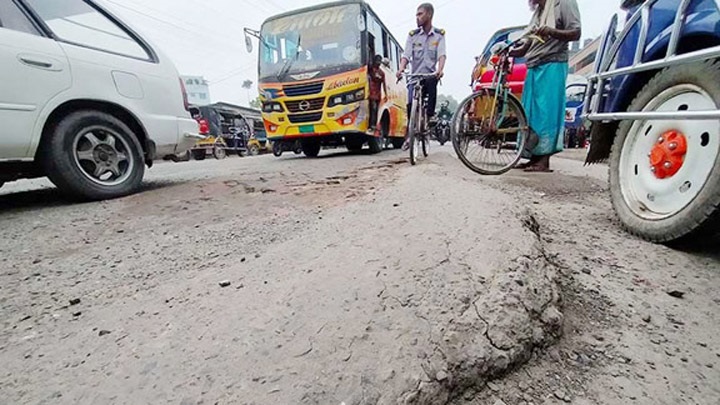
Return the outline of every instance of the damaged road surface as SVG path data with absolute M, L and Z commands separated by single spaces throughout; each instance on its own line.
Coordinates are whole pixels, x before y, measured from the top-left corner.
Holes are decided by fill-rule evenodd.
M 464 170 L 444 147 L 419 166 L 410 167 L 399 152 L 388 151 L 378 157 L 329 152 L 320 159 L 259 158 L 163 165 L 155 168 L 144 192 L 121 200 L 88 204 L 69 204 L 40 183 L 17 183 L 0 194 L 0 319 L 0 403 L 135 404 L 365 404 L 522 403 L 584 399 L 593 403 L 592 373 L 608 373 L 607 362 L 577 372 L 585 390 L 580 394 L 575 385 L 542 386 L 527 373 L 547 367 L 542 356 L 572 343 L 585 320 L 593 318 L 606 334 L 614 324 L 598 320 L 611 315 L 610 305 L 594 307 L 592 316 L 578 308 L 579 292 L 590 283 L 582 259 L 592 247 L 580 245 L 567 255 L 563 243 L 572 234 L 578 242 L 587 237 L 580 228 L 602 220 L 608 238 L 632 240 L 606 223 L 612 215 L 598 216 L 605 206 L 602 180 L 558 173 L 551 177 L 512 173 L 497 179 L 482 178 Z M 561 222 L 557 205 L 576 210 L 580 202 L 588 208 L 571 223 Z M 711 387 L 699 390 L 703 400 L 712 398 L 718 367 L 704 369 Z M 501 383 L 523 375 L 532 388 L 522 392 Z M 635 252 L 620 249 L 612 261 L 625 268 Z M 703 341 L 717 350 L 717 331 Z M 600 302 L 612 300 L 612 294 L 597 292 Z M 666 249 L 633 241 L 646 249 Z

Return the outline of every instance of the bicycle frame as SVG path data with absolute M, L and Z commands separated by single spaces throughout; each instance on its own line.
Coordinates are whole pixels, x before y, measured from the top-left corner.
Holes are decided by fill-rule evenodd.
M 418 134 L 424 134 L 425 130 L 424 126 L 427 121 L 427 112 L 425 107 L 424 97 L 425 95 L 423 90 L 422 79 L 428 75 L 416 75 L 410 74 L 408 76 L 413 87 L 413 97 L 411 101 L 410 110 L 408 113 L 410 114 L 415 105 L 419 105 L 421 107 L 419 109 L 421 113 L 419 124 L 419 128 L 417 128 Z
M 485 91 L 489 89 L 494 89 L 494 95 L 492 105 L 492 115 L 490 121 L 493 125 L 489 129 L 498 134 L 508 133 L 512 130 L 505 130 L 499 129 L 507 111 L 508 98 L 511 93 L 510 89 L 507 83 L 507 78 L 513 67 L 513 58 L 510 57 L 506 51 L 499 55 L 495 55 L 499 58 L 495 61 L 490 63 L 495 67 L 493 78 L 489 86 L 480 90 Z M 500 112 L 497 105 L 502 102 L 502 109 Z

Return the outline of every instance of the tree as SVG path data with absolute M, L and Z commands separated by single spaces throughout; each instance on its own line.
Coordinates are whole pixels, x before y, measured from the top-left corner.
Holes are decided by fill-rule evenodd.
M 262 106 L 262 104 L 259 96 L 252 100 L 250 101 L 249 105 L 251 108 L 260 109 Z
M 439 94 L 437 98 L 437 107 L 439 111 L 439 109 L 443 101 L 448 101 L 449 103 L 449 107 L 450 111 L 455 112 L 459 106 L 459 102 L 451 95 L 447 95 Z
M 248 104 L 251 108 L 252 106 L 252 101 L 254 101 L 255 100 L 250 100 L 250 89 L 252 88 L 253 82 L 254 81 L 249 80 L 245 80 L 242 85 L 242 88 L 246 90 Z

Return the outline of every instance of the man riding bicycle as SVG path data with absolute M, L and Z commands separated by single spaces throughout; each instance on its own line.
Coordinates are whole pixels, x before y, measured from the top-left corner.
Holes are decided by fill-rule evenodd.
M 403 77 L 403 73 L 409 64 L 411 64 L 411 74 L 434 74 L 435 78 L 423 80 L 423 91 L 428 97 L 426 112 L 432 123 L 437 101 L 437 90 L 438 80 L 443 77 L 446 58 L 445 30 L 433 27 L 432 22 L 434 15 L 434 7 L 429 3 L 423 3 L 417 8 L 416 19 L 418 28 L 409 33 L 397 76 L 398 80 Z M 412 100 L 412 87 L 408 87 L 409 100 Z M 408 106 L 408 111 L 412 110 Z

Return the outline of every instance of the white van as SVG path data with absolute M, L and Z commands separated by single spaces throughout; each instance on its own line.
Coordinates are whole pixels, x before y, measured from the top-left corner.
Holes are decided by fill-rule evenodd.
M 0 0 L 0 185 L 13 180 L 46 176 L 64 192 L 79 199 L 98 200 L 126 195 L 136 191 L 142 180 L 145 168 L 155 160 L 184 153 L 197 141 L 198 125 L 189 114 L 185 90 L 173 63 L 121 21 L 92 0 Z

